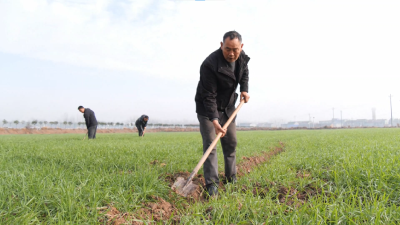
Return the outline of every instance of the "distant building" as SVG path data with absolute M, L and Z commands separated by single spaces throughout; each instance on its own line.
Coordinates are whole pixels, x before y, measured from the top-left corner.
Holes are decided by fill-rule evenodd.
M 312 122 L 308 121 L 298 121 L 300 122 L 296 122 L 298 123 L 298 127 L 305 128 L 312 128 Z
M 334 128 L 349 127 L 353 128 L 362 127 L 386 127 L 390 126 L 390 120 L 382 119 L 369 120 L 365 119 L 347 120 L 334 119 L 332 120 L 319 121 L 318 123 L 314 123 L 309 121 L 293 121 L 289 122 L 286 124 L 282 124 L 281 127 L 285 129 L 296 128 Z M 400 119 L 394 119 L 393 122 L 393 126 L 399 126 L 400 128 Z
M 393 121 L 392 122 L 394 127 L 400 127 L 400 119 L 393 119 Z M 391 121 L 390 118 L 387 122 L 387 126 L 391 126 Z
M 384 127 L 388 126 L 388 121 L 385 119 L 378 119 L 374 121 L 374 127 Z M 396 126 L 396 124 L 393 125 Z
M 313 123 L 309 121 L 291 121 L 286 124 L 281 124 L 281 127 L 286 129 L 295 128 L 313 128 Z
M 272 123 L 259 123 L 258 122 L 257 127 L 267 128 L 271 128 L 272 127 Z
M 333 120 L 319 121 L 319 127 L 324 128 L 324 127 L 333 128 L 340 128 L 342 125 L 342 121 L 339 119 L 331 119 Z
M 285 128 L 295 128 L 299 127 L 299 123 L 295 121 L 292 121 L 287 123 Z
M 370 120 L 364 119 L 359 119 L 355 120 L 349 120 L 345 121 L 344 126 L 347 127 L 355 127 L 353 128 L 362 127 L 384 127 L 388 126 L 388 121 L 385 119 Z
M 257 127 L 257 124 L 255 123 L 240 123 L 236 125 L 239 127 L 245 127 L 249 128 L 253 127 Z

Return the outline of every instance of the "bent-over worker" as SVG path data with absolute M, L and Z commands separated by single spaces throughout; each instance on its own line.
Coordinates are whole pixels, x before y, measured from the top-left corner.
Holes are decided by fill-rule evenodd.
M 95 116 L 95 113 L 89 108 L 84 108 L 83 106 L 79 106 L 78 109 L 82 114 L 83 112 L 83 116 L 85 119 L 85 121 L 88 132 L 88 139 L 94 139 L 96 138 L 97 124 L 98 126 L 97 120 Z
M 144 136 L 148 120 L 149 120 L 149 117 L 146 115 L 142 115 L 141 117 L 136 120 L 135 124 L 138 130 L 139 136 L 142 137 Z

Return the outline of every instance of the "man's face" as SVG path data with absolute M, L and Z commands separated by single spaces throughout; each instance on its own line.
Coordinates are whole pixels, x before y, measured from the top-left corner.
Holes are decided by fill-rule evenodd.
M 84 108 L 80 108 L 79 111 L 82 113 L 84 113 L 85 109 Z
M 242 50 L 243 45 L 239 40 L 238 38 L 232 39 L 232 40 L 228 37 L 223 41 L 225 42 L 221 42 L 221 49 L 223 53 L 225 59 L 229 62 L 235 62 L 239 57 Z
M 145 120 L 147 123 L 148 119 L 149 118 L 144 118 L 144 122 Z

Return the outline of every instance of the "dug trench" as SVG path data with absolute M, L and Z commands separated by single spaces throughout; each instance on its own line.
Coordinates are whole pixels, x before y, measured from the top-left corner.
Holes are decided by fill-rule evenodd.
M 183 197 L 179 196 L 171 190 L 169 194 L 170 203 L 157 196 L 152 197 L 153 202 L 142 203 L 142 207 L 133 213 L 125 213 L 119 212 L 116 208 L 111 205 L 106 207 L 99 208 L 98 211 L 103 215 L 99 221 L 103 224 L 111 224 L 115 225 L 124 224 L 146 224 L 152 221 L 158 223 L 179 224 L 180 220 L 180 212 L 178 208 L 186 208 L 198 201 L 204 202 L 208 201 L 205 191 L 205 181 L 203 175 L 199 174 L 193 178 L 192 182 L 198 186 L 197 190 L 185 199 L 187 201 L 182 201 Z M 264 198 L 271 188 L 277 189 L 277 197 L 280 203 L 297 207 L 305 202 L 311 197 L 321 193 L 321 189 L 311 185 L 306 186 L 301 192 L 296 189 L 284 186 L 274 182 L 269 182 L 268 186 L 257 183 L 251 188 L 243 185 L 240 190 L 243 193 L 251 193 L 255 196 Z M 239 178 L 247 175 L 256 167 L 260 164 L 268 162 L 272 157 L 277 155 L 284 151 L 285 147 L 284 143 L 279 142 L 279 146 L 273 147 L 269 152 L 261 152 L 260 155 L 248 157 L 244 156 L 241 161 L 237 166 L 237 177 Z M 186 179 L 190 176 L 190 172 L 178 172 L 171 174 L 167 174 L 159 178 L 165 180 L 171 187 L 179 176 Z M 302 178 L 311 176 L 310 174 L 302 171 L 299 171 L 297 176 Z M 224 183 L 220 181 L 219 188 L 225 190 Z M 152 161 L 151 165 L 159 164 L 162 166 L 158 161 Z M 224 181 L 224 173 L 220 173 L 221 180 Z
M 279 142 L 279 146 L 275 147 L 272 147 L 271 151 L 266 152 L 264 151 L 259 155 L 249 157 L 243 156 L 241 162 L 236 166 L 237 172 L 237 178 L 244 176 L 252 171 L 254 167 L 256 167 L 260 164 L 264 163 L 270 160 L 274 156 L 279 154 L 284 151 L 284 144 L 281 142 Z M 205 180 L 202 174 L 198 174 L 193 178 L 192 182 L 198 186 L 197 190 L 189 195 L 186 199 L 190 203 L 198 201 L 207 201 L 207 195 L 204 190 L 205 190 Z M 180 172 L 172 174 L 167 174 L 164 179 L 168 182 L 170 187 L 173 185 L 178 177 L 183 177 L 186 181 L 190 175 L 190 172 Z M 222 171 L 219 175 L 221 181 L 223 181 L 219 183 L 219 188 L 225 191 L 224 185 L 226 182 L 225 175 Z

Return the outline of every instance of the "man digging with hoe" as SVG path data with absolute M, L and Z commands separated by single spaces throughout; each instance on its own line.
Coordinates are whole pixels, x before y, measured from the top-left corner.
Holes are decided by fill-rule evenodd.
M 203 142 L 203 157 L 198 164 L 186 182 L 183 178 L 178 178 L 172 188 L 183 196 L 187 196 L 196 189 L 195 185 L 191 183 L 191 180 L 203 163 L 203 167 L 206 186 L 209 196 L 216 196 L 218 193 L 218 186 L 219 182 L 218 173 L 218 165 L 217 154 L 215 146 L 220 136 L 224 157 L 226 182 L 236 183 L 236 148 L 237 144 L 235 118 L 237 113 L 243 104 L 248 102 L 250 97 L 248 93 L 248 89 L 249 73 L 247 65 L 250 59 L 242 50 L 243 45 L 241 35 L 235 31 L 230 31 L 225 34 L 221 43 L 221 48 L 212 53 L 205 59 L 200 68 L 200 80 L 198 84 L 195 98 L 197 115 L 200 125 L 200 130 Z M 240 97 L 241 103 L 235 111 L 235 105 L 238 95 L 235 90 L 240 83 Z

